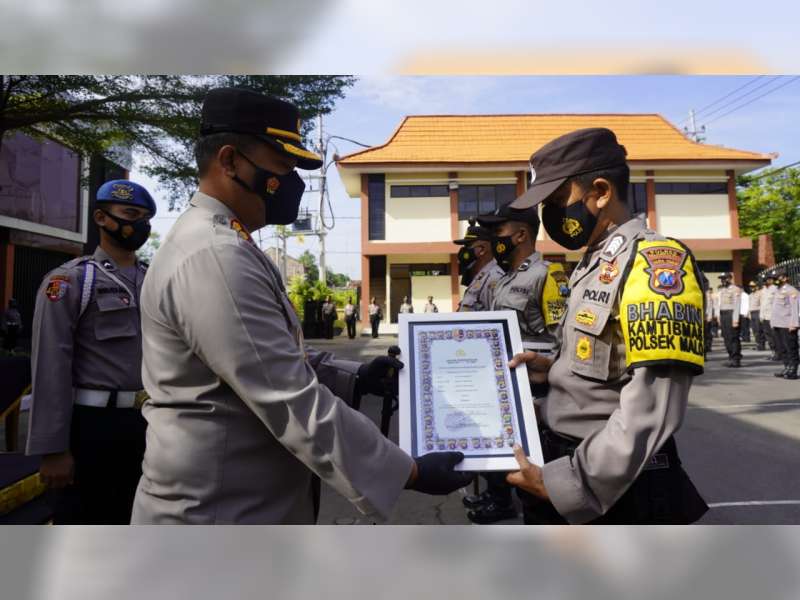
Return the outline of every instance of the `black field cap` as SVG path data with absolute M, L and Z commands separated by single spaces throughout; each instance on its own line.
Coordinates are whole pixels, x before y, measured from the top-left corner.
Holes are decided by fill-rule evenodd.
M 492 234 L 490 230 L 477 224 L 475 217 L 469 219 L 469 225 L 465 234 L 465 238 L 454 240 L 454 243 L 460 245 L 466 245 L 479 240 L 487 241 L 491 241 L 492 237 Z
M 322 164 L 321 157 L 303 147 L 300 127 L 301 123 L 297 107 L 278 98 L 258 93 L 251 90 L 235 88 L 217 88 L 209 91 L 203 102 L 200 135 L 202 136 L 225 132 L 231 132 L 255 135 L 280 152 L 297 159 L 298 167 L 306 170 L 319 168 Z
M 520 222 L 529 224 L 538 229 L 540 221 L 537 208 L 534 206 L 523 209 L 514 209 L 511 204 L 507 204 L 490 213 L 478 216 L 477 220 L 479 224 L 485 227 L 491 227 L 498 224 L 510 221 Z
M 732 274 L 728 272 L 724 272 L 719 275 L 719 280 L 728 280 L 732 279 Z
M 530 159 L 531 183 L 527 191 L 511 203 L 512 208 L 522 209 L 538 205 L 554 192 L 567 178 L 581 174 L 626 164 L 626 149 L 618 143 L 614 132 L 605 128 L 588 128 L 571 132 L 555 139 L 541 147 Z

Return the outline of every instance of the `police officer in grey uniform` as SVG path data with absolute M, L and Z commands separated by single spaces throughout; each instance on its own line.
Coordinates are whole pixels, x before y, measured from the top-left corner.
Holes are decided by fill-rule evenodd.
M 492 228 L 492 253 L 505 275 L 497 282 L 492 295 L 492 310 L 513 310 L 517 315 L 523 348 L 546 356 L 552 354 L 556 340 L 557 327 L 566 305 L 567 288 L 565 278 L 560 283 L 551 276 L 551 263 L 542 259 L 541 254 L 534 249 L 540 225 L 537 208 L 515 209 L 506 205 L 496 209 L 493 213 L 479 216 L 478 221 L 481 225 Z M 500 473 L 489 475 L 491 500 L 467 515 L 475 523 L 489 523 L 516 516 L 511 500 L 511 489 Z M 547 391 L 546 383 L 530 383 L 534 402 L 538 404 Z M 528 507 L 534 499 L 523 490 L 518 490 L 524 514 L 529 512 Z M 526 519 L 532 521 L 535 517 L 529 515 Z M 500 477 L 498 483 L 492 480 Z M 549 298 L 546 289 L 551 292 Z
M 341 360 L 306 347 L 297 315 L 287 296 L 277 267 L 255 244 L 250 233 L 268 224 L 290 224 L 296 219 L 305 184 L 294 168 L 317 169 L 323 160 L 303 147 L 297 107 L 281 100 L 244 89 L 226 88 L 211 90 L 203 103 L 201 135 L 196 147 L 200 188 L 164 241 L 149 270 L 142 293 L 143 380 L 150 397 L 143 407 L 148 426 L 146 453 L 132 517 L 132 523 L 241 524 L 314 523 L 319 510 L 319 477 L 366 514 L 386 518 L 404 487 L 443 495 L 467 484 L 473 477 L 451 469 L 464 458 L 462 453 L 433 453 L 414 460 L 382 435 L 373 422 L 347 405 L 357 394 L 384 392 L 387 381 L 396 385 L 399 360 L 382 356 L 365 365 Z
M 778 276 L 778 288 L 775 294 L 772 307 L 771 324 L 775 337 L 777 350 L 784 366 L 783 370 L 774 374 L 776 377 L 794 380 L 798 378 L 798 340 L 797 333 L 800 322 L 798 299 L 800 294 L 796 288 L 789 283 L 789 278 L 784 272 Z
M 722 283 L 719 292 L 719 300 L 720 322 L 722 333 L 729 359 L 725 366 L 737 368 L 741 366 L 740 318 L 742 289 L 732 283 L 732 273 L 724 273 L 718 277 Z
M 764 332 L 767 342 L 772 353 L 770 358 L 773 362 L 781 360 L 777 353 L 777 346 L 774 332 L 771 325 L 772 313 L 774 298 L 777 288 L 776 283 L 777 271 L 771 270 L 765 274 L 765 284 L 761 296 L 760 322 Z
M 492 297 L 495 286 L 504 273 L 495 260 L 491 250 L 492 233 L 490 229 L 477 225 L 476 219 L 470 219 L 468 228 L 464 238 L 453 241 L 461 247 L 457 256 L 462 285 L 467 287 L 457 309 L 461 312 L 486 311 L 491 309 Z
M 150 220 L 156 213 L 156 204 L 143 186 L 127 180 L 112 180 L 100 186 L 93 218 L 100 231 L 100 244 L 93 255 L 75 259 L 47 274 L 37 294 L 32 336 L 32 401 L 26 454 L 42 456 L 40 475 L 43 482 L 55 491 L 54 520 L 56 524 L 129 524 L 132 504 L 141 471 L 146 425 L 139 408 L 142 400 L 140 294 L 147 266 L 136 259 L 135 251 L 149 238 Z
M 459 312 L 487 311 L 491 309 L 493 292 L 498 281 L 504 276 L 505 272 L 498 266 L 491 250 L 492 233 L 490 229 L 478 225 L 475 219 L 471 218 L 464 238 L 453 241 L 461 247 L 457 255 L 461 284 L 467 286 L 458 308 Z M 467 496 L 462 499 L 464 506 L 472 511 L 481 511 L 479 522 L 489 523 L 516 516 L 516 512 L 511 504 L 511 489 L 505 481 L 504 473 L 486 473 L 487 489 L 482 492 Z M 468 518 L 474 520 L 474 514 L 468 512 Z
M 689 250 L 680 242 L 666 238 L 647 228 L 644 221 L 632 215 L 625 202 L 629 176 L 625 150 L 612 131 L 600 127 L 575 131 L 549 142 L 531 157 L 531 187 L 510 206 L 521 210 L 543 203 L 542 222 L 553 241 L 573 251 L 588 246 L 570 279 L 570 296 L 561 331 L 559 349 L 553 361 L 530 351 L 513 358 L 510 367 L 525 362 L 532 374 L 546 373 L 550 388 L 540 407 L 545 467 L 529 464 L 521 448 L 514 448 L 521 470 L 509 475 L 507 480 L 540 499 L 537 520 L 555 523 L 686 523 L 695 521 L 708 509 L 681 467 L 673 435 L 679 428 L 685 415 L 692 378 L 703 369 L 703 293 L 700 273 Z
M 750 323 L 757 351 L 761 351 L 765 350 L 765 335 L 760 321 L 761 301 L 763 290 L 763 284 L 760 278 L 758 282 L 754 281 L 750 281 L 749 311 L 750 313 Z

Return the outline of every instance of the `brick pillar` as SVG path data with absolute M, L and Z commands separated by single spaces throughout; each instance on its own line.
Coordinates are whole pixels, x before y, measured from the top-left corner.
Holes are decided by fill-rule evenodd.
M 773 246 L 771 236 L 770 234 L 763 234 L 758 237 L 756 244 L 757 244 L 757 263 L 766 267 L 771 267 L 775 265 L 775 260 Z
M 4 311 L 8 304 L 8 301 L 13 295 L 14 264 L 15 246 L 9 242 L 4 242 L 0 241 L 0 313 Z
M 456 255 L 450 255 L 451 285 L 452 307 L 453 311 L 457 310 L 460 300 L 459 276 L 458 271 L 458 261 Z
M 647 212 L 647 223 L 649 228 L 655 230 L 656 226 L 655 190 L 654 174 L 654 170 L 646 170 L 646 190 Z

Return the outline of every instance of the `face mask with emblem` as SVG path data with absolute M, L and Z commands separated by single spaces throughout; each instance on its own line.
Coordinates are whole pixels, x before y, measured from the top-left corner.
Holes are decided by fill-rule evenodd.
M 516 246 L 513 242 L 513 237 L 516 233 L 505 236 L 493 236 L 491 243 L 492 253 L 498 265 L 504 272 L 510 271 L 513 254 Z
M 151 229 L 149 218 L 142 219 L 133 221 L 119 218 L 104 210 L 103 211 L 106 215 L 118 225 L 117 229 L 113 231 L 105 227 L 103 228 L 106 232 L 112 238 L 123 248 L 129 251 L 134 251 L 138 249 L 148 240 Z
M 459 269 L 459 273 L 461 276 L 461 285 L 468 286 L 474 278 L 474 274 L 472 270 L 477 260 L 477 257 L 474 250 L 466 246 L 462 246 L 457 255 Z
M 542 211 L 542 223 L 549 236 L 560 245 L 568 249 L 576 250 L 586 245 L 598 221 L 597 217 L 591 213 L 582 200 L 565 207 L 552 204 L 545 204 Z
M 305 185 L 301 177 L 294 170 L 287 174 L 281 175 L 273 173 L 256 165 L 252 160 L 240 151 L 237 151 L 256 171 L 252 181 L 249 185 L 235 174 L 234 180 L 248 190 L 260 196 L 266 206 L 266 225 L 287 225 L 292 223 L 296 220 Z

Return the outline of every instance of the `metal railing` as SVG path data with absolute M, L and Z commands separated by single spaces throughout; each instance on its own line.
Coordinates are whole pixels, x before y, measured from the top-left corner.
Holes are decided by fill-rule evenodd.
M 800 284 L 800 258 L 793 258 L 776 264 L 772 267 L 763 270 L 758 273 L 758 277 L 766 276 L 767 273 L 774 270 L 780 273 L 785 273 L 789 276 L 790 284 L 797 288 Z

